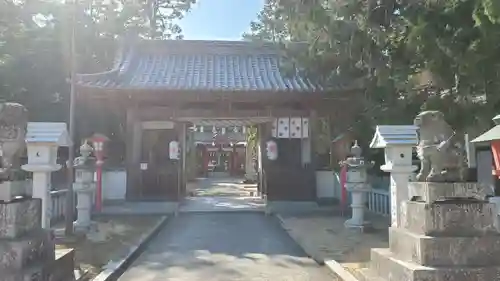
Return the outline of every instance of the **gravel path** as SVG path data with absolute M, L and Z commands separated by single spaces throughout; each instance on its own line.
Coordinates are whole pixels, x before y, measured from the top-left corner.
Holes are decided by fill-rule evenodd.
M 144 252 L 119 279 L 119 281 L 165 281 L 169 280 L 184 281 L 226 281 L 249 280 L 254 281 L 261 280 L 278 281 L 282 280 L 299 281 L 312 280 L 317 281 L 336 280 L 326 269 L 319 266 L 312 260 L 306 257 L 304 253 L 285 232 L 280 226 L 274 217 L 268 217 L 259 213 L 241 213 L 182 214 L 172 220 L 148 246 Z

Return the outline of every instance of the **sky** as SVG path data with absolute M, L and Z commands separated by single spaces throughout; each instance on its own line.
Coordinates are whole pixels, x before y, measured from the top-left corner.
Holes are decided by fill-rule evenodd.
M 180 20 L 179 24 L 183 31 L 184 39 L 193 40 L 241 40 L 241 34 L 249 30 L 250 22 L 256 19 L 258 13 L 264 5 L 264 0 L 198 0 L 196 5 L 192 9 L 184 18 Z

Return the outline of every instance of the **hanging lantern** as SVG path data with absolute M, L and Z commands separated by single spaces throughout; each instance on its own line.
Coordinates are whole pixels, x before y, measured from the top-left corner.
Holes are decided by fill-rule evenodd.
M 266 142 L 266 151 L 267 157 L 268 159 L 273 161 L 277 159 L 278 157 L 278 150 L 276 142 L 272 140 L 270 140 Z
M 176 141 L 171 141 L 169 144 L 169 158 L 172 160 L 178 160 L 180 157 L 180 150 L 179 143 Z

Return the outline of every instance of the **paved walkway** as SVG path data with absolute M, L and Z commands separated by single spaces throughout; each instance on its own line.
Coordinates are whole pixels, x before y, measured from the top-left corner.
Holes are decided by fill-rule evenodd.
M 188 183 L 187 190 L 194 195 L 192 196 L 201 197 L 213 196 L 222 197 L 248 197 L 256 195 L 257 191 L 257 184 L 247 184 L 241 183 L 243 179 L 239 178 L 200 178 L 195 181 Z
M 121 281 L 234 281 L 241 280 L 262 281 L 267 280 L 326 281 L 336 280 L 325 268 L 321 268 L 312 260 L 308 258 L 279 225 L 275 218 L 258 213 L 207 213 L 203 214 L 182 214 L 172 220 L 147 247 L 145 251 L 118 280 Z
M 255 184 L 241 184 L 241 179 L 233 178 L 204 178 L 188 184 L 188 191 L 195 196 L 186 198 L 180 207 L 180 212 L 206 212 L 221 211 L 225 212 L 230 211 L 265 211 L 265 202 L 261 198 L 256 196 L 257 189 Z

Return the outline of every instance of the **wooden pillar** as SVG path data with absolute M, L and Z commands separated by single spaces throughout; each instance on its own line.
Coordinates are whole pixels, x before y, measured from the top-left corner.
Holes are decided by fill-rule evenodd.
M 262 165 L 263 159 L 263 157 L 262 150 L 266 148 L 262 146 L 261 127 L 260 125 L 257 125 L 257 134 L 256 132 L 257 146 L 257 174 L 258 192 L 262 197 L 263 193 L 263 172 L 264 174 L 263 167 L 263 163 Z
M 179 177 L 178 181 L 179 185 L 178 192 L 179 200 L 180 200 L 186 195 L 187 173 L 186 168 L 187 144 L 187 140 L 186 136 L 187 132 L 187 127 L 185 123 L 180 123 L 179 126 L 180 130 L 179 131 L 180 134 L 179 141 L 181 148 L 181 155 L 179 171 Z
M 138 116 L 138 112 L 137 108 L 128 108 L 126 116 L 126 165 L 127 174 L 126 189 L 126 197 L 128 200 L 133 199 L 137 199 L 140 195 L 140 159 L 142 135 L 142 128 Z
M 208 149 L 206 145 L 203 145 L 199 147 L 201 147 L 202 155 L 202 176 L 207 177 L 205 176 L 209 173 L 208 172 L 209 154 Z
M 234 144 L 233 143 L 231 154 L 231 171 L 230 175 L 232 176 L 236 175 L 237 159 L 236 149 L 236 145 Z
M 259 157 L 259 168 L 258 166 L 259 174 L 259 189 L 258 191 L 262 194 L 267 195 L 268 189 L 266 173 L 266 170 L 269 166 L 269 159 L 267 159 L 266 150 L 266 142 L 271 138 L 272 134 L 271 133 L 272 129 L 270 123 L 263 123 L 258 126 L 258 139 L 259 149 L 258 153 Z
M 312 171 L 313 174 L 312 177 L 313 182 L 309 185 L 312 190 L 312 195 L 317 199 L 316 180 L 316 175 L 317 163 L 318 161 L 316 152 L 317 150 L 317 144 L 316 140 L 318 139 L 319 129 L 318 118 L 316 110 L 311 110 L 309 118 L 309 131 L 310 153 L 310 162 L 309 167 Z
M 312 110 L 309 117 L 309 129 L 310 149 L 310 154 L 311 152 L 310 159 L 311 159 L 310 163 L 311 167 L 315 170 L 317 166 L 317 156 L 316 152 L 317 148 L 316 149 L 317 144 L 316 140 L 318 139 L 319 130 L 318 125 L 319 127 L 318 121 L 319 121 L 316 110 Z

